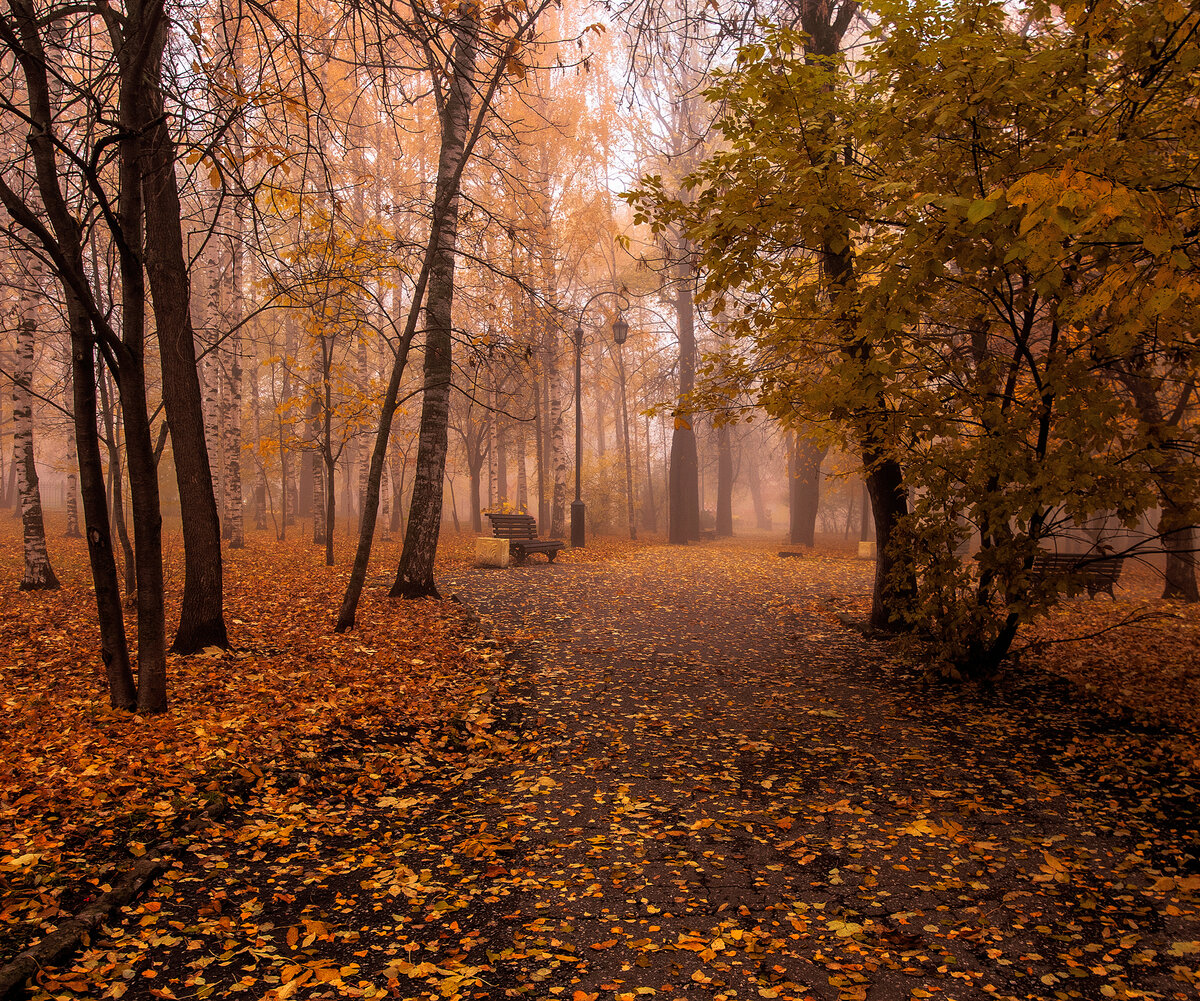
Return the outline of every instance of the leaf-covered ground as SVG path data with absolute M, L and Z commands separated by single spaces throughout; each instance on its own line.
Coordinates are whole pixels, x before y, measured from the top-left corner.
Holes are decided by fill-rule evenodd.
M 362 605 L 374 633 L 337 636 L 330 630 L 345 584 L 346 568 L 327 569 L 315 548 L 254 535 L 248 548 L 226 556 L 226 617 L 234 650 L 169 658 L 170 713 L 146 720 L 110 710 L 96 648 L 95 609 L 83 542 L 52 538 L 52 554 L 64 588 L 54 593 L 20 593 L 20 523 L 6 518 L 0 524 L 0 797 L 0 956 L 7 957 L 95 895 L 122 863 L 177 831 L 213 799 L 317 754 L 340 725 L 436 727 L 476 700 L 499 670 L 492 644 L 479 643 L 460 606 L 444 602 L 398 603 L 385 600 L 380 588 L 368 588 Z M 168 586 L 178 592 L 182 571 L 181 540 L 169 534 L 166 544 Z M 452 562 L 464 545 L 448 546 Z
M 246 806 L 193 842 L 149 895 L 69 964 L 42 972 L 36 996 L 323 998 L 327 997 L 732 998 L 1195 998 L 1200 975 L 1196 779 L 1187 750 L 1193 730 L 1168 697 L 1121 699 L 1094 669 L 1095 697 L 1027 661 L 992 691 L 926 685 L 884 645 L 841 626 L 835 612 L 861 608 L 869 567 L 835 552 L 784 561 L 763 545 L 599 547 L 561 563 L 496 570 L 471 569 L 453 546 L 445 583 L 481 614 L 479 639 L 454 634 L 481 659 L 452 684 L 462 694 L 488 665 L 505 661 L 510 684 L 489 707 L 479 699 L 453 712 L 336 714 L 301 743 L 264 757 Z M 399 615 L 434 615 L 438 604 L 394 607 L 375 592 L 357 632 L 330 649 L 328 595 L 297 622 L 317 674 L 359 645 L 377 685 L 413 684 L 440 673 L 437 653 L 384 660 Z M 1190 645 L 1192 614 L 1151 624 L 1164 661 Z M 1081 620 L 1123 614 L 1136 602 L 1127 595 L 1116 604 L 1073 602 L 1061 613 Z M 1138 645 L 1122 650 L 1125 677 L 1138 673 Z

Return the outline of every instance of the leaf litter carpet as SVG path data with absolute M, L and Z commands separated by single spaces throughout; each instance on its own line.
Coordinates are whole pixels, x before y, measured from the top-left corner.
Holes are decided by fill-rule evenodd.
M 443 585 L 480 614 L 483 631 L 506 639 L 508 683 L 491 706 L 466 713 L 446 728 L 342 728 L 301 770 L 264 776 L 245 812 L 204 836 L 127 920 L 46 981 L 51 995 L 286 998 L 385 997 L 627 999 L 656 997 L 840 999 L 977 998 L 1195 998 L 1198 978 L 1196 777 L 1169 753 L 1157 727 L 1110 718 L 1066 685 L 1036 672 L 993 691 L 925 686 L 882 645 L 843 627 L 831 612 L 862 597 L 866 565 L 836 556 L 782 560 L 766 549 L 705 546 L 624 549 L 606 560 L 491 570 L 456 567 Z

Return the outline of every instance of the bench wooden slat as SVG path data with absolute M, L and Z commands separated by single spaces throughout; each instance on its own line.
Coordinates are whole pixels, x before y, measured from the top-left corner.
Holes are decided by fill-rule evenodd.
M 1118 582 L 1125 557 L 1095 556 L 1084 554 L 1067 554 L 1040 552 L 1035 557 L 1029 573 L 1036 579 L 1045 580 L 1049 578 L 1074 576 L 1081 579 L 1091 599 L 1099 592 L 1106 592 L 1115 600 L 1114 587 Z
M 530 514 L 489 513 L 487 515 L 492 525 L 494 537 L 509 539 L 516 564 L 521 565 L 528 556 L 535 552 L 540 552 L 546 555 L 549 562 L 553 562 L 555 555 L 565 546 L 561 540 L 538 539 L 536 521 Z

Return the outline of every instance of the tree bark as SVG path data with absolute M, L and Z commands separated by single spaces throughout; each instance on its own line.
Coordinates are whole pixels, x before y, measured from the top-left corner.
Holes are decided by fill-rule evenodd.
M 427 329 L 424 364 L 424 389 L 415 478 L 403 548 L 391 597 L 439 596 L 433 574 L 441 521 L 452 373 L 452 315 L 461 169 L 465 159 L 475 77 L 479 9 L 473 3 L 460 8 L 454 33 L 453 70 L 445 106 L 435 203 L 446 205 L 430 262 L 426 306 Z
M 643 517 L 647 530 L 653 533 L 657 533 L 658 519 L 658 513 L 654 489 L 653 472 L 651 459 L 652 451 L 652 438 L 651 419 L 646 417 L 646 502 L 643 512 Z
M 46 542 L 39 481 L 35 460 L 32 403 L 32 384 L 38 311 L 34 292 L 26 290 L 22 297 L 22 312 L 17 331 L 17 351 L 13 385 L 13 409 L 15 429 L 15 463 L 22 519 L 24 564 L 20 590 L 57 590 L 60 585 L 49 558 Z M 29 279 L 40 288 L 40 264 L 30 260 Z
M 335 628 L 340 632 L 352 627 L 369 560 L 381 479 L 403 371 L 428 284 L 429 295 L 425 305 L 428 324 L 421 431 L 418 446 L 417 479 L 413 492 L 402 553 L 392 596 L 435 592 L 432 573 L 441 513 L 449 409 L 450 339 L 454 255 L 457 235 L 459 185 L 463 171 L 498 86 L 504 66 L 495 72 L 482 98 L 480 115 L 468 140 L 471 96 L 475 83 L 475 51 L 478 33 L 478 5 L 471 3 L 459 7 L 448 94 L 442 117 L 442 142 L 429 239 L 422 269 L 414 286 L 407 322 L 394 360 L 376 434 L 360 536 L 350 579 Z M 425 405 L 431 404 L 429 434 L 426 438 Z M 534 23 L 543 5 L 531 15 L 519 34 Z M 440 345 L 444 357 L 431 358 Z M 445 329 L 435 329 L 434 319 L 445 324 Z M 445 394 L 443 403 L 436 399 L 437 393 Z M 437 384 L 444 372 L 445 387 Z
M 549 400 L 550 448 L 552 480 L 550 512 L 550 536 L 556 538 L 562 537 L 565 531 L 569 465 L 566 450 L 566 416 L 562 398 L 562 390 L 557 361 L 559 338 L 556 324 L 551 320 L 548 327 L 546 349 L 546 372 Z
M 120 601 L 120 590 L 112 551 L 107 502 L 97 426 L 94 337 L 106 328 L 92 320 L 100 314 L 94 307 L 83 264 L 82 227 L 72 215 L 60 188 L 46 55 L 41 42 L 35 10 L 28 0 L 11 0 L 14 25 L 0 21 L 3 39 L 20 63 L 28 97 L 31 128 L 28 139 L 43 211 L 32 210 L 0 179 L 0 197 L 12 218 L 37 238 L 54 261 L 64 294 L 72 346 L 72 372 L 75 431 L 79 457 L 85 521 L 101 637 L 101 656 L 109 683 L 110 701 L 114 708 L 134 709 L 136 701 Z M 51 227 L 48 231 L 42 223 L 43 212 Z
M 695 434 L 690 417 L 677 414 L 672 435 L 669 469 L 668 497 L 669 501 L 668 524 L 669 543 L 684 544 L 700 538 L 699 467 Z M 679 350 L 678 361 L 678 396 L 680 401 L 693 391 L 695 382 L 695 355 L 694 310 L 692 283 L 694 277 L 690 246 L 685 240 L 680 259 L 675 268 L 676 288 L 675 301 Z
M 1189 524 L 1179 528 L 1171 527 L 1179 521 L 1164 511 L 1159 524 L 1159 530 L 1164 546 L 1166 560 L 1163 598 L 1169 600 L 1180 600 L 1191 603 L 1200 602 L 1200 592 L 1197 587 L 1195 537 L 1195 528 Z
M 78 454 L 84 523 L 97 607 L 100 636 L 100 654 L 108 682 L 110 703 L 113 708 L 134 711 L 137 699 L 122 611 L 120 587 L 112 544 L 109 514 L 97 425 L 97 393 L 94 345 L 84 310 L 71 290 L 65 289 L 72 348 L 72 373 L 74 428 Z
M 772 527 L 771 520 L 765 505 L 762 488 L 761 473 L 758 456 L 758 452 L 756 448 L 750 458 L 748 473 L 748 484 L 754 511 L 757 531 L 769 531 Z
M 630 435 L 625 365 L 623 355 L 623 345 L 617 345 L 617 356 L 620 396 L 622 437 L 624 449 L 624 455 L 627 517 L 630 540 L 637 540 L 636 510 L 637 506 L 634 484 L 632 450 Z
M 471 463 L 468 459 L 469 483 L 469 504 L 472 530 L 477 534 L 482 534 L 481 474 L 482 468 L 482 459 L 477 463 Z
M 725 423 L 717 429 L 718 447 L 718 475 L 715 532 L 718 537 L 731 537 L 733 533 L 732 510 L 732 496 L 734 475 L 732 449 L 729 427 Z
M 79 522 L 78 487 L 78 476 L 77 471 L 78 461 L 74 430 L 69 425 L 67 432 L 66 526 L 64 536 L 70 538 L 82 538 Z M 63 400 L 67 413 L 71 413 L 73 407 L 71 381 L 71 355 L 69 338 L 66 351 Z M 2 470 L 0 470 L 0 480 L 2 480 Z
M 245 547 L 241 467 L 243 382 L 241 321 L 244 312 L 242 270 L 244 251 L 241 244 L 243 223 L 240 209 L 235 210 L 233 232 L 231 239 L 230 308 L 226 313 L 232 326 L 229 336 L 229 370 L 223 417 L 225 472 L 225 499 L 227 536 L 231 550 Z
M 810 439 L 796 434 L 789 443 L 789 541 L 795 545 L 815 546 L 816 523 L 820 505 L 821 467 L 827 448 L 822 448 Z
M 311 471 L 312 489 L 313 544 L 324 547 L 326 539 L 326 509 L 324 496 L 326 485 L 322 467 L 323 462 L 315 420 L 316 401 L 314 400 L 310 411 L 313 433 L 312 451 L 310 452 L 308 465 Z
M 144 40 L 151 54 L 138 82 L 139 126 L 143 136 L 142 180 L 145 212 L 145 265 L 149 280 L 160 351 L 163 399 L 170 431 L 181 508 L 185 563 L 185 577 L 179 624 L 172 646 L 174 652 L 188 654 L 210 646 L 229 646 L 223 611 L 223 573 L 220 528 L 207 447 L 191 317 L 188 270 L 183 250 L 180 200 L 175 172 L 176 156 L 162 97 L 162 60 L 167 28 L 161 0 L 151 0 L 143 17 L 146 30 L 155 32 L 153 39 Z
M 124 349 L 116 374 L 120 391 L 133 516 L 138 632 L 138 712 L 145 714 L 161 713 L 167 710 L 165 617 L 161 535 L 161 516 L 157 463 L 151 434 L 145 382 L 145 311 L 144 226 L 142 173 L 145 160 L 139 114 L 147 59 L 157 69 L 165 38 L 164 15 L 161 4 L 130 4 L 125 25 L 124 43 L 117 52 L 121 71 L 120 112 L 122 131 L 119 147 L 119 247 L 122 303 L 121 338 Z

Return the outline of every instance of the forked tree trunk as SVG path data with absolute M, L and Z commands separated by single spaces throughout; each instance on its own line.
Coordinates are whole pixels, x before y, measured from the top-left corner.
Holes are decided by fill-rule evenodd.
M 21 46 L 17 56 L 21 65 L 33 127 L 26 140 L 33 158 L 44 216 L 49 219 L 53 235 L 42 229 L 41 214 L 31 211 L 0 178 L 0 195 L 10 215 L 27 230 L 37 233 L 45 247 L 59 252 L 58 268 L 66 305 L 72 349 L 73 412 L 80 466 L 84 516 L 100 626 L 101 652 L 114 708 L 134 709 L 136 699 L 120 602 L 120 592 L 111 545 L 108 509 L 98 437 L 93 329 L 88 304 L 84 299 L 88 285 L 83 262 L 81 226 L 71 214 L 60 187 L 46 54 L 40 40 L 36 12 L 28 0 L 11 0 L 10 5 Z
M 418 481 L 414 488 L 402 554 L 392 594 L 434 593 L 432 571 L 440 522 L 448 421 L 450 316 L 459 186 L 462 173 L 505 68 L 500 66 L 483 92 L 480 113 L 468 139 L 471 95 L 475 85 L 475 49 L 478 31 L 478 5 L 470 3 L 459 6 L 448 93 L 442 120 L 442 142 L 429 239 L 422 268 L 414 287 L 407 322 L 395 357 L 383 403 L 372 456 L 363 521 L 351 576 L 335 628 L 340 632 L 352 627 L 369 560 L 383 469 L 401 378 L 428 284 L 427 317 L 434 349 L 440 339 L 445 357 L 432 358 L 428 339 L 426 352 L 425 395 L 418 451 Z M 535 23 L 542 4 L 529 17 L 518 36 Z M 425 405 L 431 403 L 429 435 L 426 439 Z M 445 393 L 444 404 L 430 399 L 430 391 Z M 438 369 L 445 369 L 445 387 L 437 385 Z M 435 317 L 446 329 L 435 330 Z
M 57 590 L 60 585 L 49 559 L 46 542 L 38 476 L 35 461 L 32 404 L 32 385 L 38 309 L 33 293 L 26 291 L 22 297 L 22 313 L 17 332 L 17 353 L 13 384 L 13 407 L 15 431 L 17 483 L 20 499 L 23 533 L 24 566 L 20 590 Z M 31 262 L 29 279 L 40 289 L 42 278 L 40 266 Z
M 86 315 L 72 291 L 66 290 L 72 349 L 72 373 L 74 428 L 78 451 L 82 507 L 99 622 L 101 659 L 108 683 L 110 706 L 131 712 L 136 708 L 137 698 L 122 611 L 120 587 L 112 544 L 109 514 L 97 426 L 97 392 L 94 347 Z
M 403 549 L 391 597 L 438 596 L 433 570 L 441 522 L 452 370 L 452 313 L 459 201 L 458 184 L 465 157 L 475 79 L 479 8 L 473 4 L 460 7 L 454 35 L 453 72 L 443 114 L 443 129 L 435 203 L 446 205 L 430 262 L 426 308 L 427 325 L 422 408 L 415 479 Z

